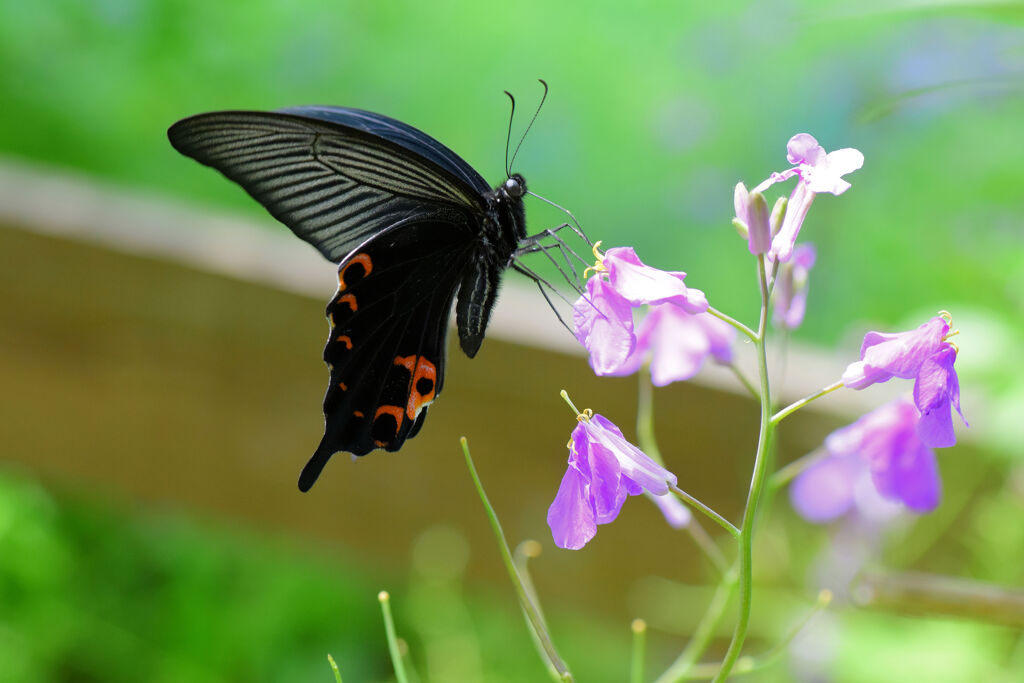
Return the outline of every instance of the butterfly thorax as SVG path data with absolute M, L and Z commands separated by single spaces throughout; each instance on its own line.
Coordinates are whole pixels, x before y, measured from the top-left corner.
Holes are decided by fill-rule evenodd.
M 471 259 L 472 267 L 467 270 L 460 284 L 456 308 L 456 318 L 461 348 L 471 358 L 475 356 L 482 342 L 497 295 L 502 273 L 508 266 L 520 240 L 525 238 L 525 211 L 522 198 L 526 191 L 525 180 L 518 174 L 513 174 L 506 182 L 483 196 L 487 206 L 479 240 Z

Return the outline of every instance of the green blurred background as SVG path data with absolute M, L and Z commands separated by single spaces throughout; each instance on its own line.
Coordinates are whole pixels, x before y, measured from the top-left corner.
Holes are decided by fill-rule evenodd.
M 206 110 L 335 103 L 378 111 L 411 123 L 440 139 L 496 183 L 502 179 L 509 89 L 520 104 L 513 135 L 520 133 L 546 79 L 552 92 L 515 163 L 532 190 L 574 211 L 591 238 L 632 246 L 651 265 L 686 271 L 717 307 L 749 321 L 755 313 L 750 261 L 730 225 L 734 183 L 754 184 L 785 165 L 785 143 L 794 132 L 812 132 L 826 149 L 857 147 L 867 159 L 848 194 L 816 201 L 802 235 L 819 247 L 802 341 L 852 353 L 865 328 L 903 329 L 947 308 L 962 331 L 959 363 L 972 445 L 941 454 L 947 502 L 933 517 L 907 523 L 882 546 L 887 565 L 1020 586 L 1024 577 L 1024 522 L 1022 312 L 1024 308 L 1023 11 L 1019 3 L 546 3 L 410 3 L 158 0 L 51 0 L 0 4 L 0 153 L 8 160 L 80 171 L 129 190 L 186 199 L 272 224 L 244 192 L 171 150 L 164 132 L 176 119 Z M 543 674 L 503 585 L 460 580 L 469 549 L 460 520 L 395 540 L 385 558 L 374 561 L 274 523 L 265 520 L 302 518 L 294 509 L 221 516 L 214 482 L 202 513 L 175 502 L 105 489 L 33 464 L 35 440 L 11 419 L 0 418 L 0 514 L 0 681 L 108 681 L 331 680 L 323 655 L 332 651 L 348 681 L 388 680 L 390 672 L 374 594 L 388 582 L 414 660 L 436 680 L 538 680 Z M 797 657 L 761 674 L 764 680 L 1011 680 L 1024 669 L 1024 644 L 1013 628 L 939 618 L 916 619 L 839 609 L 832 656 L 812 666 Z M 15 264 L 0 250 L 7 315 L 0 322 L 0 352 L 19 389 L 33 382 L 33 367 L 67 362 L 59 346 L 36 346 L 30 363 L 17 319 L 75 336 L 23 286 L 34 277 L 74 294 L 75 273 L 53 272 L 48 255 L 70 247 L 4 236 L 7 253 L 35 254 Z M 603 598 L 596 608 L 553 594 L 556 635 L 582 680 L 623 680 L 629 644 L 624 614 L 657 605 L 631 583 L 629 603 Z M 761 617 L 766 645 L 807 596 L 804 577 L 830 536 L 793 518 L 780 499 L 761 548 L 763 594 L 779 598 Z M 652 638 L 652 668 L 669 661 L 696 617 L 675 615 Z M 143 442 L 129 476 L 158 478 L 152 444 Z M 791 437 L 794 453 L 811 448 L 832 425 L 826 419 Z M 560 214 L 535 202 L 529 205 L 531 226 L 554 225 Z M 585 551 L 557 565 L 564 583 L 589 565 Z M 123 428 L 158 442 L 167 426 L 139 420 Z M 523 533 L 545 539 L 542 508 L 524 514 Z M 600 388 L 629 395 L 632 383 L 597 383 L 585 402 L 598 405 Z M 375 509 L 358 523 L 364 533 L 389 536 Z M 181 300 L 161 304 L 188 310 L 206 289 L 181 288 Z M 721 501 L 725 510 L 742 498 L 745 469 L 727 479 L 738 487 Z M 318 346 L 286 348 L 316 369 Z M 136 267 L 113 289 L 128 290 L 148 272 Z M 543 501 L 557 486 L 557 462 L 537 495 Z M 698 615 L 708 595 L 697 593 L 679 611 Z M 497 563 L 487 544 L 470 544 L 477 561 Z M 204 428 L 216 433 L 218 404 L 214 397 Z M 65 424 L 60 415 L 39 411 L 39 423 Z M 319 304 L 309 304 L 311 326 L 320 331 Z M 248 318 L 262 313 L 239 293 Z M 274 324 L 292 326 L 289 315 L 275 312 Z M 5 389 L 11 405 L 26 398 Z M 459 391 L 453 379 L 443 404 Z

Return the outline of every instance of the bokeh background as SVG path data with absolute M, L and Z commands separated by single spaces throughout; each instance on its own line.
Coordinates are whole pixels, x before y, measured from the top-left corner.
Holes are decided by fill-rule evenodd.
M 846 522 L 820 529 L 794 518 L 783 495 L 776 499 L 757 550 L 758 591 L 751 651 L 771 648 L 842 565 L 951 575 L 968 583 L 1019 588 L 1024 580 L 1024 357 L 1019 340 L 1024 332 L 1024 134 L 1024 10 L 1015 2 L 705 3 L 408 3 L 158 0 L 53 0 L 0 4 L 0 153 L 6 182 L 0 244 L 0 681 L 332 681 L 324 655 L 332 652 L 348 681 L 388 680 L 391 675 L 375 594 L 388 587 L 412 659 L 427 680 L 538 681 L 544 674 L 520 619 L 456 446 L 465 432 L 512 543 L 538 537 L 546 550 L 533 566 L 560 648 L 582 681 L 626 678 L 630 617 L 649 619 L 651 672 L 672 661 L 710 598 L 710 572 L 691 542 L 665 529 L 649 504 L 635 502 L 583 552 L 553 549 L 543 519 L 564 465 L 563 444 L 573 421 L 556 396 L 559 388 L 631 429 L 635 381 L 593 379 L 581 357 L 497 337 L 472 364 L 453 352 L 448 385 L 423 434 L 397 456 L 372 456 L 353 466 L 339 456 L 311 494 L 299 496 L 293 481 L 320 429 L 322 311 L 334 274 L 324 263 L 321 300 L 252 271 L 229 276 L 211 267 L 186 224 L 159 249 L 137 249 L 129 232 L 133 217 L 230 216 L 255 227 L 215 246 L 228 256 L 283 230 L 235 186 L 171 150 L 164 131 L 175 120 L 200 111 L 326 104 L 357 106 L 405 120 L 444 141 L 495 183 L 502 179 L 509 89 L 519 102 L 512 140 L 520 135 L 546 80 L 552 91 L 514 164 L 535 191 L 574 211 L 591 238 L 634 246 L 648 264 L 681 271 L 721 309 L 751 321 L 757 304 L 749 256 L 731 227 L 733 186 L 785 168 L 785 141 L 796 132 L 811 132 L 826 148 L 855 147 L 867 158 L 847 194 L 815 201 L 803 235 L 819 247 L 806 322 L 793 341 L 840 371 L 866 329 L 905 329 L 946 308 L 961 331 L 959 365 L 970 429 L 955 449 L 940 453 L 946 500 L 936 513 L 857 535 Z M 908 604 L 856 607 L 841 599 L 755 680 L 1018 680 L 1024 669 L 1023 616 L 944 614 Z M 735 516 L 745 495 L 757 411 L 737 393 L 707 383 L 658 391 L 659 436 L 671 467 L 706 501 Z M 104 223 L 70 237 L 39 232 L 36 214 L 109 215 L 67 188 L 95 188 L 107 208 L 130 207 L 123 240 Z M 844 405 L 787 421 L 779 448 L 783 461 L 799 456 L 856 413 Z M 535 201 L 528 207 L 532 227 L 558 224 L 560 213 Z M 518 320 L 527 331 L 550 314 L 540 297 Z

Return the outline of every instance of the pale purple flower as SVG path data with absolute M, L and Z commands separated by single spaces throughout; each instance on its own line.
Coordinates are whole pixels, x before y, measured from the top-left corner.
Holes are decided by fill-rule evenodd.
M 616 518 L 627 496 L 636 495 L 646 491 L 656 496 L 668 495 L 669 487 L 677 484 L 676 476 L 655 462 L 624 438 L 620 430 L 603 416 L 596 414 L 588 419 L 581 419 L 572 434 L 568 467 L 547 516 L 555 544 L 565 549 L 580 549 L 595 535 L 597 525 L 610 523 Z
M 749 193 L 744 184 L 741 182 L 736 185 L 734 192 L 734 204 L 737 220 L 747 232 L 748 244 L 748 249 L 752 255 L 763 254 L 769 250 L 771 239 L 771 230 L 769 222 L 769 211 L 763 195 L 759 192 Z
M 844 514 L 852 508 L 856 499 L 858 480 L 866 471 L 878 493 L 885 499 L 901 503 L 913 511 L 921 513 L 935 509 L 941 497 L 941 485 L 933 450 L 918 437 L 918 414 L 914 404 L 904 397 L 882 406 L 849 425 L 830 434 L 824 441 L 828 456 L 801 473 L 791 485 L 790 497 L 795 509 L 808 520 L 815 522 L 828 522 Z
M 650 498 L 656 504 L 668 523 L 672 528 L 679 529 L 684 528 L 689 525 L 692 519 L 692 514 L 689 508 L 673 495 L 666 494 L 661 496 L 651 495 Z
M 951 405 L 959 414 L 966 425 L 960 406 L 958 377 L 953 366 L 957 353 L 951 344 L 945 342 L 936 353 L 925 360 L 921 367 L 914 385 L 914 402 L 921 414 L 918 432 L 923 441 L 934 447 L 948 447 L 957 443 L 953 428 Z
M 709 307 L 706 297 L 700 290 L 686 287 L 684 283 L 685 273 L 664 271 L 642 264 L 632 248 L 613 248 L 600 258 L 599 270 L 587 281 L 587 292 L 574 303 L 574 322 L 576 337 L 589 352 L 591 365 L 598 376 L 626 374 L 622 369 L 629 363 L 637 342 L 634 332 L 633 308 L 645 305 L 667 305 L 689 313 L 701 313 Z
M 846 387 L 859 390 L 876 383 L 885 382 L 892 378 L 915 379 L 914 402 L 922 417 L 919 427 L 919 436 L 928 445 L 934 447 L 947 447 L 955 444 L 952 422 L 951 407 L 955 408 L 963 420 L 959 399 L 959 382 L 953 365 L 957 353 L 955 347 L 946 340 L 949 332 L 949 321 L 938 315 L 914 330 L 897 333 L 868 332 L 864 337 L 860 354 L 861 360 L 850 364 L 840 379 Z
M 591 367 L 598 376 L 612 374 L 631 356 L 636 344 L 634 332 L 632 308 L 629 302 L 618 293 L 610 283 L 597 274 L 587 282 L 587 293 L 579 298 L 574 305 L 574 326 L 577 339 L 589 352 Z
M 711 357 L 721 363 L 726 364 L 732 362 L 732 346 L 737 332 L 732 326 L 706 312 L 693 315 L 674 305 L 662 304 L 651 308 L 640 324 L 637 333 L 637 343 L 633 353 L 613 375 L 627 375 L 637 371 L 645 360 L 650 357 L 650 368 L 653 385 L 664 386 L 676 381 L 685 381 L 696 375 L 705 360 Z
M 619 294 L 635 306 L 647 304 L 671 303 L 690 313 L 698 313 L 708 309 L 707 297 L 699 290 L 687 288 L 683 282 L 686 274 L 682 272 L 663 271 L 643 264 L 631 247 L 610 248 L 601 259 L 610 283 Z
M 773 290 L 774 307 L 773 312 L 773 321 L 777 326 L 795 329 L 800 326 L 805 315 L 809 272 L 816 260 L 816 251 L 811 243 L 802 243 L 794 249 L 792 259 L 780 266 Z
M 816 194 L 824 191 L 838 196 L 850 188 L 850 184 L 841 177 L 862 167 L 864 158 L 862 153 L 852 148 L 846 148 L 826 153 L 813 136 L 803 133 L 792 136 L 787 145 L 787 160 L 795 166 L 785 171 L 774 173 L 751 192 L 762 192 L 772 184 L 798 176 L 797 184 L 790 196 L 781 227 L 773 239 L 769 254 L 772 259 L 785 262 L 790 259 L 799 231 Z

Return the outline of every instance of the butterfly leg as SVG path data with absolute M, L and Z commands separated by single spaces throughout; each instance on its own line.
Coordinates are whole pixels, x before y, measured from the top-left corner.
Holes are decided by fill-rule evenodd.
M 513 257 L 541 252 L 550 260 L 563 277 L 577 293 L 582 293 L 582 285 L 579 274 L 570 257 L 573 256 L 586 266 L 588 262 L 583 259 L 562 240 L 555 232 L 558 228 L 546 230 L 526 239 L 526 244 L 514 253 Z M 561 265 L 549 252 L 553 249 L 557 249 L 561 256 L 566 266 L 572 274 L 571 279 Z M 543 244 L 540 240 L 546 237 L 554 237 L 556 244 L 552 245 Z
M 560 298 L 567 303 L 573 305 L 553 285 L 530 269 L 514 261 L 511 267 L 516 271 L 532 279 L 537 285 L 549 306 L 554 313 L 561 324 L 571 333 L 575 334 L 574 330 L 565 321 L 544 288 L 546 286 Z

